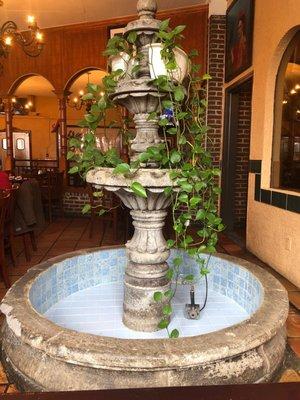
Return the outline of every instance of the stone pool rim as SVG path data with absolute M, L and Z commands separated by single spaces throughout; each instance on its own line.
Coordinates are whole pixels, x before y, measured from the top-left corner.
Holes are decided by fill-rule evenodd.
M 263 299 L 259 308 L 247 320 L 222 330 L 197 336 L 174 339 L 124 339 L 81 333 L 58 326 L 39 313 L 32 307 L 29 297 L 30 288 L 38 276 L 54 264 L 70 258 L 103 250 L 122 248 L 125 246 L 109 246 L 98 249 L 92 249 L 80 250 L 52 258 L 33 267 L 18 281 L 10 289 L 3 300 L 1 306 L 1 310 L 6 316 L 6 324 L 8 329 L 25 344 L 45 353 L 51 357 L 71 364 L 82 365 L 97 368 L 117 369 L 123 368 L 129 371 L 139 369 L 154 369 L 191 368 L 203 363 L 211 363 L 224 358 L 231 358 L 259 347 L 274 337 L 284 326 L 288 312 L 288 300 L 286 291 L 279 281 L 270 274 L 251 262 L 234 257 L 218 253 L 213 256 L 236 263 L 249 271 L 259 280 L 263 288 Z

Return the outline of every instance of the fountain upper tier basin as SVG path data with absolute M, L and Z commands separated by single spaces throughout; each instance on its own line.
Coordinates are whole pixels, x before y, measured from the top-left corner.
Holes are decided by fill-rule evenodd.
M 261 382 L 270 380 L 282 361 L 285 347 L 285 332 L 284 327 L 288 310 L 287 292 L 276 279 L 258 267 L 246 261 L 223 255 L 213 256 L 209 264 L 212 271 L 209 278 L 213 291 L 234 301 L 250 315 L 245 321 L 215 332 L 188 337 L 176 339 L 122 339 L 118 337 L 98 336 L 65 328 L 52 322 L 43 315 L 58 302 L 83 290 L 121 280 L 123 274 L 125 258 L 125 248 L 115 248 L 96 251 L 81 251 L 54 258 L 33 268 L 10 289 L 2 303 L 1 310 L 6 316 L 2 333 L 2 358 L 7 371 L 22 389 L 38 391 L 81 390 L 140 387 L 149 387 Z M 184 254 L 185 273 L 194 272 L 195 264 Z

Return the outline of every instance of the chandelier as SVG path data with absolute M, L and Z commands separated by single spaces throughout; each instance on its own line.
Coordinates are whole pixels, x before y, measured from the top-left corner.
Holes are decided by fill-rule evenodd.
M 69 107 L 79 111 L 80 110 L 84 107 L 85 107 L 86 111 L 89 112 L 94 102 L 94 100 L 88 99 L 84 99 L 85 92 L 82 88 L 78 93 L 78 97 L 76 94 L 73 98 L 70 97 L 72 93 L 69 92 L 68 95 L 67 99 L 67 103 Z M 90 78 L 91 72 L 87 72 L 87 85 L 91 84 L 90 83 Z M 104 92 L 99 93 L 103 96 L 104 96 Z
M 36 57 L 40 55 L 42 51 L 44 46 L 43 39 L 43 34 L 41 33 L 34 16 L 31 15 L 27 17 L 27 20 L 29 31 L 25 32 L 21 32 L 18 28 L 17 24 L 13 21 L 6 21 L 0 29 L 0 57 L 7 58 L 14 43 L 15 43 L 21 47 L 25 54 L 31 57 Z M 0 62 L 0 73 L 4 72 L 3 71 L 3 66 Z M 4 1 L 0 0 L 0 6 L 3 6 L 3 2 Z

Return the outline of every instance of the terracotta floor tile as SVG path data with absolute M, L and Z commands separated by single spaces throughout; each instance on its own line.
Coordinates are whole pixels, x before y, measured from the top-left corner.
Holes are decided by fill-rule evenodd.
M 2 289 L 1 287 L 0 292 L 0 300 L 2 300 L 2 299 L 5 295 L 7 293 L 8 289 L 4 288 L 6 289 Z
M 9 382 L 3 367 L 1 363 L 0 364 L 0 385 L 8 384 Z
M 8 385 L 4 385 L 0 384 L 0 394 L 2 394 L 6 392 L 7 386 Z
M 286 322 L 287 330 L 287 335 L 292 338 L 295 337 L 300 338 L 300 314 L 292 313 L 291 312 L 288 316 L 287 323 Z
M 290 303 L 291 302 L 299 311 L 300 309 L 300 291 L 296 292 L 289 292 L 288 294 Z
M 286 369 L 279 380 L 279 383 L 298 382 L 300 382 L 300 376 L 295 370 L 291 369 Z
M 16 393 L 20 393 L 16 386 L 13 384 L 9 385 L 9 386 L 6 392 L 7 393 L 11 393 L 9 394 Z
M 299 356 L 300 358 L 300 338 L 288 338 L 288 343 L 289 345 L 292 349 L 298 358 Z
M 67 240 L 58 239 L 54 244 L 50 250 L 50 252 L 54 250 L 61 249 L 69 249 L 69 251 L 73 249 L 76 245 L 77 241 L 73 239 L 70 238 Z

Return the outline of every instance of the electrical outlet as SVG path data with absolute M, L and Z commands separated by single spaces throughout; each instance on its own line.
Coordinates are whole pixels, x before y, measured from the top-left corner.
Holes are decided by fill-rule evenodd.
M 287 251 L 291 251 L 292 249 L 292 241 L 291 237 L 286 237 L 285 242 L 285 247 Z

